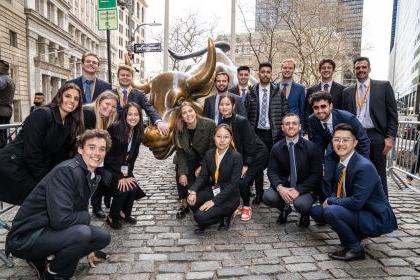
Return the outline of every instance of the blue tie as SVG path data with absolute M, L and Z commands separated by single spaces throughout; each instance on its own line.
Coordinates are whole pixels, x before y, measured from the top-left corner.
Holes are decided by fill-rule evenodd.
M 293 142 L 289 142 L 289 153 L 290 171 L 290 186 L 291 188 L 295 188 L 296 187 L 297 179 L 296 164 L 295 157 L 294 144 Z
M 266 128 L 266 122 L 267 122 L 266 118 L 267 108 L 268 98 L 267 89 L 264 88 L 263 91 L 263 96 L 261 110 L 260 115 L 259 124 L 262 129 Z
M 92 99 L 91 85 L 92 85 L 94 81 L 92 80 L 86 80 L 85 83 L 86 84 L 85 91 L 85 98 L 87 103 L 91 103 Z

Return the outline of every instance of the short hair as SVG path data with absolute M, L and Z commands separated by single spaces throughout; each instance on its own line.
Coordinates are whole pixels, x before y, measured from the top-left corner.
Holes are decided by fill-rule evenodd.
M 131 72 L 131 73 L 134 77 L 134 68 L 128 65 L 122 64 L 120 64 L 117 69 L 117 76 L 118 76 L 120 71 L 123 70 L 125 70 Z
M 356 139 L 356 134 L 354 129 L 350 124 L 346 123 L 340 123 L 335 126 L 333 131 L 332 136 L 334 136 L 337 131 L 349 131 Z
M 233 131 L 231 126 L 225 123 L 221 123 L 223 124 L 219 124 L 215 129 L 214 135 L 216 135 L 217 131 L 223 128 L 224 129 L 226 129 L 230 134 L 232 138 L 233 136 Z
M 4 60 L 0 60 L 0 71 L 1 73 L 8 72 L 10 68 L 9 64 L 8 62 Z
M 287 113 L 287 114 L 283 116 L 282 121 L 282 125 L 283 123 L 283 122 L 286 118 L 291 117 L 296 117 L 300 123 L 300 118 L 297 114 L 293 113 Z
M 332 98 L 330 93 L 323 91 L 318 91 L 316 92 L 310 96 L 309 101 L 309 103 L 312 108 L 313 104 L 314 103 L 323 100 L 327 101 L 330 105 L 332 102 Z
M 354 67 L 356 63 L 360 61 L 367 61 L 368 65 L 369 68 L 370 66 L 370 61 L 368 57 L 365 57 L 361 56 L 356 58 L 353 60 L 353 65 Z
M 76 142 L 76 146 L 79 148 L 83 148 L 87 141 L 94 138 L 100 138 L 105 140 L 106 144 L 106 153 L 110 150 L 112 143 L 111 137 L 109 133 L 105 130 L 99 129 L 87 129 L 89 130 L 85 130 L 85 132 L 78 136 Z
M 319 62 L 318 69 L 320 71 L 322 66 L 326 63 L 328 63 L 332 65 L 333 69 L 334 70 L 335 70 L 336 66 L 335 62 L 331 59 L 323 59 Z
M 283 64 L 287 62 L 291 62 L 292 63 L 294 68 L 296 68 L 296 63 L 294 59 L 290 58 L 288 58 L 284 59 L 281 63 L 281 66 L 283 66 Z
M 35 96 L 38 96 L 36 95 L 40 96 L 44 96 L 44 93 L 42 92 L 35 92 Z
M 218 106 L 219 106 L 222 100 L 222 99 L 227 98 L 229 99 L 233 107 L 233 104 L 234 106 L 236 102 L 234 101 L 236 101 L 233 95 L 228 92 L 226 93 L 221 94 L 219 99 Z
M 245 71 L 250 72 L 250 67 L 245 65 L 241 65 L 243 66 L 239 66 L 237 69 L 237 73 L 239 73 L 241 71 Z
M 97 54 L 90 52 L 86 52 L 88 53 L 84 53 L 82 56 L 81 61 L 83 64 L 85 60 L 87 58 L 85 57 L 91 56 L 95 57 L 98 61 L 98 65 L 99 63 L 99 58 Z
M 216 72 L 215 77 L 215 82 L 217 78 L 217 77 L 221 75 L 223 75 L 227 76 L 228 82 L 230 81 L 230 77 L 228 73 L 223 71 L 218 71 L 220 72 Z
M 262 62 L 264 63 L 260 63 L 259 66 L 259 71 L 262 69 L 260 68 L 267 67 L 271 69 L 272 69 L 272 64 L 269 62 Z

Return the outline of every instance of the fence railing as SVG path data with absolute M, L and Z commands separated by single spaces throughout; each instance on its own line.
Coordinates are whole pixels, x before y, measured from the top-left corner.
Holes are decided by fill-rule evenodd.
M 394 147 L 388 158 L 387 167 L 388 165 L 388 173 L 395 182 L 400 188 L 404 187 L 408 187 L 418 191 L 420 190 L 414 187 L 410 183 L 411 180 L 420 181 L 419 173 L 420 161 L 420 122 L 416 121 L 399 121 L 399 125 L 396 139 L 395 140 Z

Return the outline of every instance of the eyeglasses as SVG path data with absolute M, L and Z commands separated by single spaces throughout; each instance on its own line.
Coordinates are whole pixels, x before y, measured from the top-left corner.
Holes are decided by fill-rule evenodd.
M 337 144 L 344 143 L 342 144 L 347 144 L 355 140 L 352 138 L 347 137 L 343 138 L 337 137 L 333 137 L 332 140 L 333 143 Z
M 318 106 L 319 105 L 315 105 L 311 108 L 313 108 L 313 110 L 326 109 L 328 106 L 325 104 L 320 105 Z

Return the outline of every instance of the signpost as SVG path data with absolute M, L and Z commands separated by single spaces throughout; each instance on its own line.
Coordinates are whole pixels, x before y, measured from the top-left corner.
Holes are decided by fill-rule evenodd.
M 115 9 L 117 6 L 117 0 L 98 0 L 98 10 L 111 9 Z
M 140 44 L 134 44 L 134 53 L 155 52 L 161 52 L 162 50 L 162 48 L 161 43 L 142 43 Z

